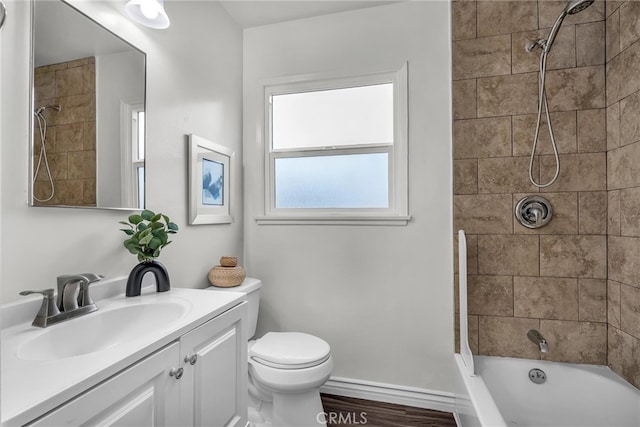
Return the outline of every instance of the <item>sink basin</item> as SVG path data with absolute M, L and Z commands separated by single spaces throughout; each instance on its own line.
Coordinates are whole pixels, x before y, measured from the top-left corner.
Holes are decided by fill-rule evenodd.
M 38 335 L 19 346 L 17 350 L 18 358 L 24 360 L 55 360 L 79 356 L 104 350 L 119 344 L 142 338 L 149 335 L 163 331 L 173 323 L 180 319 L 187 311 L 187 304 L 174 301 L 149 304 L 134 304 L 98 311 L 88 315 L 72 319 L 45 329 Z

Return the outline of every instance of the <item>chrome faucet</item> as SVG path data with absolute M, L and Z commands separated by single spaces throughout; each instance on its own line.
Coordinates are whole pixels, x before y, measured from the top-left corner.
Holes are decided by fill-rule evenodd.
M 89 295 L 89 285 L 100 280 L 104 276 L 91 273 L 80 273 L 82 274 L 64 275 L 57 277 L 57 305 L 60 311 L 68 312 L 74 310 L 94 304 Z
M 57 277 L 57 301 L 55 297 L 54 289 L 47 289 L 39 291 L 22 291 L 19 295 L 27 295 L 38 293 L 43 295 L 43 299 L 42 304 L 32 324 L 33 326 L 42 327 L 46 327 L 56 323 L 96 311 L 98 308 L 89 296 L 89 285 L 103 278 L 104 276 L 91 273 L 81 273 L 83 274 L 65 275 Z
M 541 353 L 546 353 L 549 351 L 548 344 L 546 340 L 541 334 L 539 331 L 535 330 L 529 330 L 527 334 L 527 338 L 534 343 L 539 346 L 539 349 Z

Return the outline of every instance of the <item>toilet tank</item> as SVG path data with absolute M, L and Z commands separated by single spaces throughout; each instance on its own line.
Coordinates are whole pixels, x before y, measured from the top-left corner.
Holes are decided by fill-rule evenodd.
M 259 309 L 260 296 L 262 283 L 259 279 L 251 278 L 247 277 L 239 286 L 231 287 L 219 287 L 211 286 L 209 289 L 217 291 L 240 292 L 246 294 L 248 303 L 248 318 L 247 322 L 248 328 L 248 339 L 252 338 L 255 334 Z

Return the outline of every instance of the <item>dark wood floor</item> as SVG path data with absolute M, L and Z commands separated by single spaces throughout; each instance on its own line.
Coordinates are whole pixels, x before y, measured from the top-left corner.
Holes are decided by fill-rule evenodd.
M 322 394 L 321 396 L 327 419 L 328 427 L 360 426 L 365 427 L 456 427 L 453 415 L 450 413 L 379 402 L 354 398 Z

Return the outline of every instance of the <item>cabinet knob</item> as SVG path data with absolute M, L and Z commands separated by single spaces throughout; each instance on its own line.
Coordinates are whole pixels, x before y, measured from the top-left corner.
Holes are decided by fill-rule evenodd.
M 183 376 L 184 370 L 181 366 L 180 368 L 172 368 L 170 372 L 169 371 L 169 375 L 174 377 L 178 380 Z
M 197 360 L 197 354 L 194 354 L 190 356 L 188 355 L 185 356 L 184 361 L 185 363 L 189 363 L 194 366 Z

